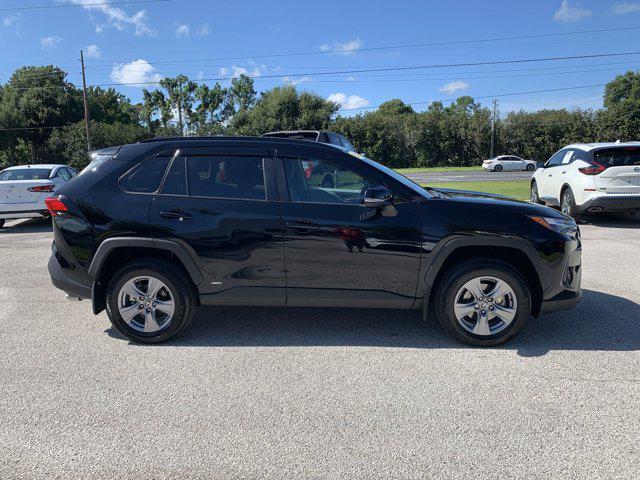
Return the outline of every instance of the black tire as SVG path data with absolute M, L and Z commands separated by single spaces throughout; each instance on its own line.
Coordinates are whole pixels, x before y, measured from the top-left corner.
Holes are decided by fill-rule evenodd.
M 500 172 L 503 171 L 503 167 L 500 165 L 496 165 L 494 168 L 495 173 L 496 172 Z
M 531 171 L 535 170 L 535 166 L 531 164 L 528 164 L 526 167 L 526 171 Z
M 106 310 L 113 327 L 121 334 L 130 340 L 139 343 L 159 343 L 167 340 L 177 335 L 186 329 L 193 317 L 197 301 L 193 290 L 186 275 L 174 265 L 168 262 L 151 258 L 146 258 L 125 264 L 111 279 L 108 286 L 106 296 Z M 174 301 L 175 307 L 174 313 L 170 323 L 165 328 L 153 333 L 144 333 L 134 329 L 125 322 L 118 309 L 118 297 L 120 290 L 127 281 L 140 276 L 152 276 L 163 282 L 169 289 Z
M 521 274 L 504 261 L 491 258 L 479 258 L 454 265 L 449 269 L 435 288 L 435 314 L 443 329 L 460 342 L 475 346 L 487 347 L 501 345 L 512 339 L 525 325 L 531 314 L 531 293 L 527 282 Z M 464 328 L 455 316 L 454 305 L 458 293 L 466 283 L 477 277 L 493 277 L 506 282 L 513 292 L 517 301 L 516 314 L 511 322 L 502 330 L 490 335 L 477 335 Z
M 2 228 L 4 226 L 5 222 L 5 220 L 4 219 L 0 219 L 0 228 Z
M 530 191 L 530 202 L 536 204 L 537 204 L 541 205 L 545 203 L 540 200 L 538 191 L 537 182 L 533 181 L 531 184 Z
M 570 187 L 567 187 L 563 192 L 561 196 L 560 207 L 561 212 L 569 216 L 570 216 L 576 220 L 580 220 L 581 216 L 577 210 L 573 193 Z

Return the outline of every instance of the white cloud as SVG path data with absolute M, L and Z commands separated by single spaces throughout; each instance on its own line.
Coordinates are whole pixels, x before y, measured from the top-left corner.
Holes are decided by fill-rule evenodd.
M 99 59 L 101 56 L 101 52 L 98 46 L 94 44 L 92 44 L 85 47 L 86 53 L 86 57 L 89 59 Z
M 344 55 L 348 56 L 355 54 L 356 50 L 362 47 L 362 42 L 359 37 L 358 38 L 342 43 L 326 44 L 320 45 L 320 50 L 324 52 L 331 52 L 331 54 Z
M 208 35 L 212 32 L 208 23 L 204 23 L 198 27 L 196 31 L 196 35 L 201 36 L 206 36 Z
M 40 42 L 41 44 L 41 49 L 46 50 L 54 48 L 57 44 L 61 42 L 62 39 L 60 37 L 53 35 L 55 36 L 50 36 L 41 38 Z
M 158 82 L 162 77 L 158 73 L 154 73 L 156 69 L 144 59 L 140 59 L 127 63 L 114 65 L 111 74 L 111 78 L 114 82 L 126 84 L 131 84 L 131 86 L 149 86 L 150 82 Z
M 185 24 L 179 24 L 181 25 L 177 25 L 175 30 L 175 34 L 177 37 L 188 36 L 190 32 L 190 28 L 189 25 Z
M 579 4 L 575 6 L 571 6 L 567 0 L 563 0 L 559 9 L 554 15 L 554 21 L 565 22 L 574 22 L 590 17 L 593 13 L 589 10 L 587 10 L 580 7 Z
M 624 2 L 622 3 L 617 3 L 612 5 L 611 9 L 614 14 L 622 15 L 631 13 L 640 12 L 640 3 L 632 3 Z
M 455 81 L 447 84 L 443 86 L 439 89 L 440 92 L 444 92 L 448 94 L 452 94 L 458 91 L 465 90 L 469 88 L 469 83 L 462 81 Z
M 366 99 L 357 95 L 347 95 L 343 93 L 331 93 L 327 98 L 327 100 L 334 102 L 340 105 L 342 109 L 354 109 L 366 107 L 371 103 Z
M 228 77 L 233 78 L 238 77 L 243 74 L 248 75 L 252 77 L 260 77 L 267 69 L 266 65 L 262 64 L 263 65 L 255 66 L 250 72 L 247 68 L 234 65 L 230 67 L 221 67 L 219 70 L 219 75 L 222 77 Z M 249 62 L 251 65 L 252 63 L 250 60 Z
M 297 77 L 297 78 L 289 76 L 285 76 L 282 80 L 285 84 L 294 86 L 307 82 L 311 81 L 311 78 L 308 76 Z
M 132 26 L 135 35 L 146 35 L 155 36 L 156 32 L 148 24 L 148 19 L 145 10 L 140 10 L 129 16 L 126 11 L 120 8 L 115 7 L 107 3 L 101 3 L 94 0 L 69 0 L 72 4 L 82 5 L 85 10 L 102 14 L 106 17 L 106 23 L 97 23 L 95 29 L 97 33 L 101 33 L 105 27 L 115 28 L 117 30 L 124 30 Z
M 15 24 L 19 21 L 21 16 L 20 14 L 15 14 L 17 15 L 10 15 L 3 17 L 2 21 L 2 25 L 5 27 L 10 27 Z

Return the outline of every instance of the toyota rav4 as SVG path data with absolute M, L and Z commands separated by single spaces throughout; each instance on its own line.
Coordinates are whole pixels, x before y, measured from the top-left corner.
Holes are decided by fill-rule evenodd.
M 572 307 L 580 297 L 581 245 L 578 227 L 571 218 L 550 208 L 496 196 L 423 188 L 383 165 L 352 152 L 324 144 L 277 138 L 217 138 L 156 139 L 125 146 L 99 158 L 47 200 L 55 231 L 49 270 L 53 283 L 73 299 L 91 299 L 95 315 L 106 309 L 114 328 L 132 341 L 147 343 L 164 341 L 185 330 L 198 305 L 229 305 L 421 309 L 424 319 L 431 310 L 446 331 L 464 343 L 487 346 L 500 344 L 512 338 L 531 316 Z M 335 172 L 340 181 L 327 187 L 316 181 L 310 169 Z

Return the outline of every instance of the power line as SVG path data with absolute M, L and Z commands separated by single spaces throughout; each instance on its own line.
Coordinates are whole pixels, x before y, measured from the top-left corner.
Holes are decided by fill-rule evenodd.
M 550 89 L 516 92 L 478 96 L 471 97 L 475 100 L 499 97 L 504 97 L 531 94 L 564 91 L 579 89 L 602 87 L 608 85 L 605 83 L 600 84 L 586 85 Z M 453 102 L 457 100 L 457 98 L 451 99 L 439 99 L 435 100 L 405 103 L 405 105 L 413 106 L 416 105 L 428 105 L 437 102 Z M 370 107 L 364 107 L 345 109 L 341 109 L 338 111 L 360 111 L 380 108 L 381 105 Z
M 579 31 L 555 33 L 548 33 L 514 36 L 496 37 L 492 37 L 481 39 L 460 40 L 410 44 L 392 45 L 372 47 L 362 47 L 350 49 L 340 48 L 321 50 L 298 52 L 287 52 L 271 54 L 257 54 L 259 55 L 246 54 L 237 56 L 212 58 L 168 61 L 150 62 L 157 65 L 164 64 L 179 64 L 187 62 L 200 61 L 212 61 L 235 60 L 249 57 L 253 59 L 316 55 L 337 54 L 348 54 L 361 52 L 387 50 L 418 48 L 437 46 L 454 45 L 461 45 L 479 43 L 546 38 L 609 32 L 639 30 L 640 26 L 632 26 L 628 27 L 623 27 L 604 29 L 583 30 Z M 94 62 L 105 62 L 110 63 L 110 60 L 94 60 Z
M 18 7 L 0 8 L 0 11 L 17 11 L 34 10 L 56 8 L 82 7 L 116 5 L 131 4 L 170 2 L 172 0 L 121 0 L 123 1 L 89 3 L 75 4 L 56 4 L 36 6 Z

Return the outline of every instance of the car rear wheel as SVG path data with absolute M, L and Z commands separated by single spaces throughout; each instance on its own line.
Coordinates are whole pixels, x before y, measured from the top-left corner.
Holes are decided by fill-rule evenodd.
M 567 187 L 563 192 L 561 199 L 561 212 L 567 215 L 572 217 L 576 220 L 578 220 L 580 216 L 576 208 L 575 200 L 571 188 Z
M 505 262 L 495 259 L 486 258 L 473 260 L 458 264 L 447 271 L 445 279 L 438 284 L 435 292 L 436 304 L 435 309 L 438 320 L 444 330 L 461 342 L 476 346 L 496 346 L 509 341 L 524 326 L 530 315 L 531 309 L 531 296 L 527 282 L 519 273 Z
M 501 172 L 503 170 L 503 166 L 499 165 L 497 165 L 494 167 L 494 171 L 497 172 Z
M 158 343 L 169 339 L 182 332 L 190 323 L 194 310 L 195 300 L 185 275 L 170 263 L 151 258 L 128 263 L 112 277 L 107 290 L 107 313 L 115 329 L 125 337 L 135 342 L 144 343 Z
M 535 167 L 533 164 L 529 164 L 526 166 L 526 170 L 528 171 L 532 171 L 536 168 Z

